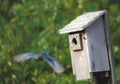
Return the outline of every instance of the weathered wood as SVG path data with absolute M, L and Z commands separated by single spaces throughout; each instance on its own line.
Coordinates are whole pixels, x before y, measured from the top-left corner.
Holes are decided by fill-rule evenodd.
M 108 17 L 106 12 L 105 15 L 103 17 L 104 29 L 106 42 L 108 55 L 110 70 L 111 71 L 105 72 L 107 71 L 103 72 L 99 72 L 91 73 L 92 75 L 92 79 L 91 84 L 117 84 L 116 76 L 115 71 L 114 57 L 112 47 L 111 37 L 110 30 L 108 22 Z M 109 75 L 105 76 L 103 76 L 107 73 Z
M 91 84 L 117 84 L 115 70 L 114 57 L 112 47 L 111 36 L 108 22 L 107 11 L 103 11 L 92 12 L 86 13 L 78 17 L 70 23 L 60 30 L 60 34 L 67 33 L 69 33 L 69 40 L 71 55 L 72 64 L 73 70 L 73 74 L 76 75 L 77 80 L 81 80 L 90 78 L 90 76 L 93 77 Z M 81 36 L 78 35 L 81 34 Z
M 86 13 L 78 17 L 74 20 L 72 21 L 62 29 L 58 32 L 60 32 L 60 34 L 73 32 L 80 31 L 84 30 L 86 28 L 97 19 L 104 14 L 105 14 L 106 10 L 101 11 L 93 12 Z
M 104 71 L 108 71 L 110 70 L 109 65 L 107 50 L 105 36 L 104 30 L 103 21 L 102 17 L 99 18 L 92 24 L 86 29 L 88 42 L 89 53 L 90 59 L 91 71 L 94 72 Z
M 103 15 L 104 21 L 103 19 L 104 23 L 104 29 L 106 34 L 107 46 L 108 53 L 110 68 L 110 78 L 111 84 L 117 84 L 116 75 L 115 70 L 115 66 L 114 57 L 112 45 L 111 34 L 111 33 L 109 25 L 108 17 L 108 13 L 107 10 L 104 16 Z
M 69 41 L 71 46 L 70 46 L 72 50 L 77 50 L 75 51 L 79 50 L 83 50 L 82 49 L 83 46 L 81 36 L 82 38 L 81 34 L 77 33 L 79 34 L 73 34 L 69 35 Z
M 83 48 L 84 49 L 80 50 L 75 51 L 73 48 L 72 50 L 73 45 L 71 41 L 71 40 L 75 34 L 71 34 L 73 35 L 69 35 L 69 40 L 70 38 L 69 43 L 71 47 L 70 46 L 71 55 L 73 70 L 73 74 L 77 75 L 76 76 L 77 81 L 78 80 L 82 80 L 88 78 L 86 79 L 90 78 L 90 73 L 89 75 L 90 69 L 90 67 L 88 62 L 88 58 L 87 55 L 88 57 L 87 53 L 86 44 L 84 37 L 84 34 L 80 34 L 82 35 L 82 44 Z M 81 42 L 79 41 L 78 41 L 79 43 Z

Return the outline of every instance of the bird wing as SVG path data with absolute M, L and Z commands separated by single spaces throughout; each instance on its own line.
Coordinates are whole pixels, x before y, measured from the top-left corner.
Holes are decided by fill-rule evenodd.
M 56 73 L 60 73 L 64 72 L 64 68 L 60 62 L 56 59 L 50 56 L 47 56 L 45 59 L 46 63 L 47 61 L 48 63 Z
M 15 62 L 19 62 L 27 60 L 31 58 L 36 58 L 34 57 L 39 56 L 35 53 L 32 52 L 28 53 L 23 53 L 15 56 L 14 59 Z

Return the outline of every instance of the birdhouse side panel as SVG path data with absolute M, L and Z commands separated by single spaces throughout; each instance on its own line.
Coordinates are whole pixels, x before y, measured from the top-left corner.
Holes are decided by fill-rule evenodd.
M 108 55 L 107 50 L 105 35 L 104 29 L 103 18 L 102 16 L 99 18 L 86 29 L 87 33 L 87 37 L 88 45 L 90 60 L 91 67 L 91 71 L 93 72 L 106 71 L 110 70 L 109 67 Z

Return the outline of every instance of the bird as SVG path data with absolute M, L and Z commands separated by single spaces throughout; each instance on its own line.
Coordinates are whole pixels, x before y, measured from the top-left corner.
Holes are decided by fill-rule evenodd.
M 38 53 L 30 52 L 19 54 L 15 56 L 14 57 L 14 61 L 18 63 L 21 62 L 22 62 L 31 58 L 35 59 L 37 61 L 42 61 L 42 60 L 46 61 L 55 72 L 59 74 L 59 73 L 63 73 L 64 72 L 64 68 L 62 64 L 55 58 L 51 56 L 48 55 L 48 50 L 43 51 L 42 53 Z

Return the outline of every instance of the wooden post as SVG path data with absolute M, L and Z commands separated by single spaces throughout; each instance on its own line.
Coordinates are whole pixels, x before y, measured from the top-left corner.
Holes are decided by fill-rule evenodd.
M 90 74 L 92 75 L 91 79 L 92 78 L 91 80 L 91 84 L 112 84 L 110 78 L 110 74 L 109 76 L 110 72 L 97 72 Z
M 109 54 L 110 68 L 110 76 L 111 84 L 117 84 L 116 76 L 115 69 L 114 55 L 113 53 L 112 42 L 110 29 L 109 25 L 108 16 L 108 12 L 106 12 L 105 16 L 104 14 L 104 19 L 106 20 L 104 20 L 106 24 L 105 25 L 105 30 L 107 42 L 108 44 L 107 43 Z

